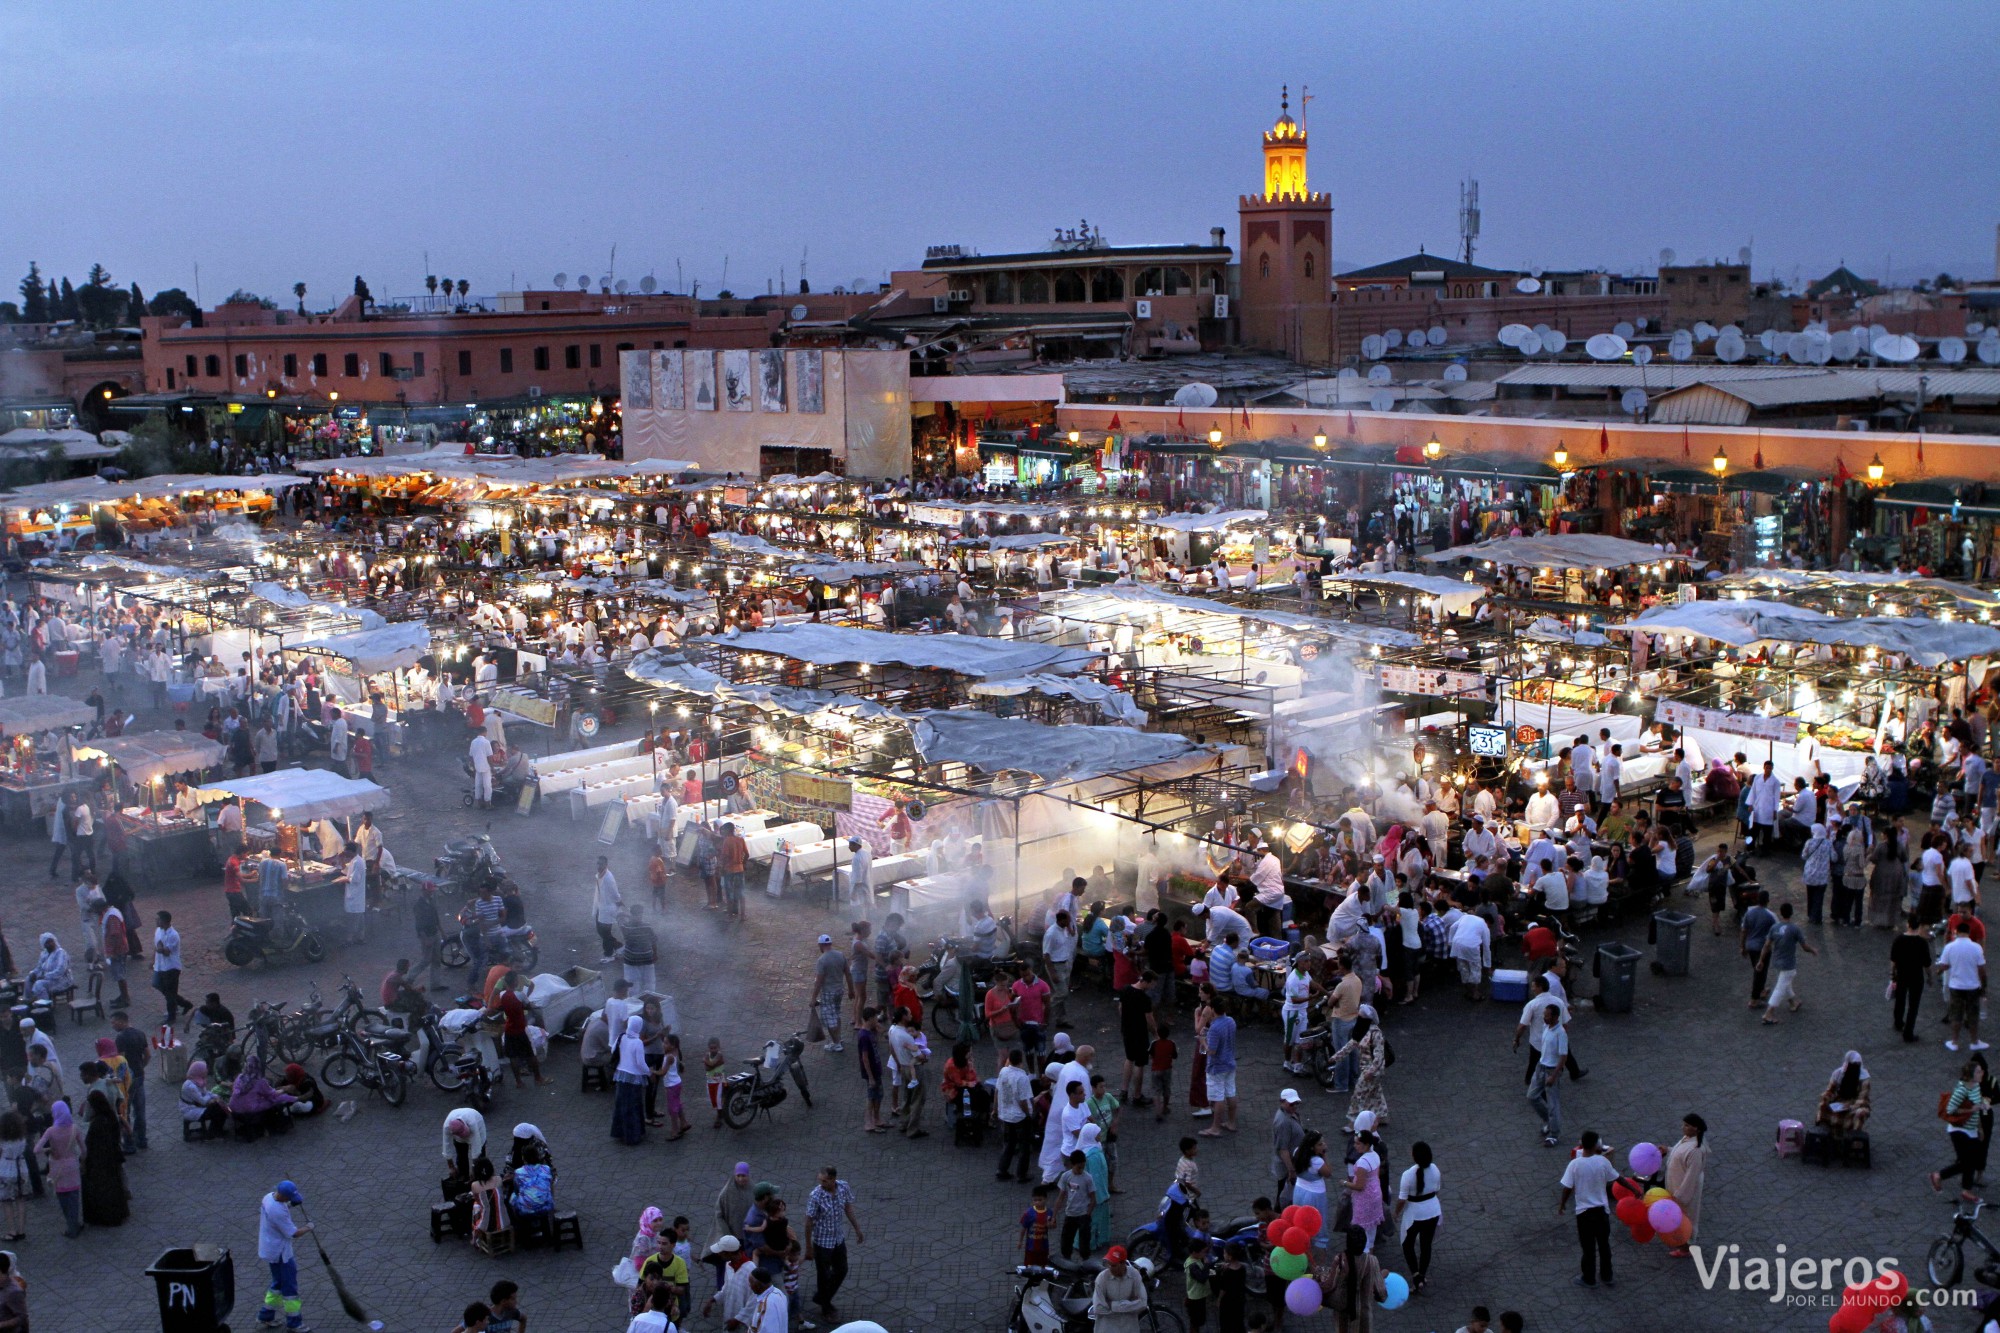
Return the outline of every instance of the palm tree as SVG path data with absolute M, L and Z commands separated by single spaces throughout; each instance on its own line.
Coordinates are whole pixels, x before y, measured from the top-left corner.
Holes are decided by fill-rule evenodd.
M 294 284 L 292 289 L 298 304 L 298 311 L 301 315 L 305 314 L 303 303 L 307 288 L 306 282 L 300 281 Z
M 434 275 L 427 275 L 425 279 L 425 285 L 430 295 L 435 296 L 438 288 L 438 278 Z
M 462 278 L 458 280 L 455 287 L 462 303 L 468 295 L 470 286 L 469 281 Z

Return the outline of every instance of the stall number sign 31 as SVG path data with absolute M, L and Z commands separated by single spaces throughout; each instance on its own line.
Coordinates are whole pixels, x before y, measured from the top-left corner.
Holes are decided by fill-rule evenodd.
M 1474 725 L 1469 728 L 1469 749 L 1472 754 L 1483 757 L 1496 758 L 1505 758 L 1508 752 L 1508 743 L 1506 729 L 1500 726 Z

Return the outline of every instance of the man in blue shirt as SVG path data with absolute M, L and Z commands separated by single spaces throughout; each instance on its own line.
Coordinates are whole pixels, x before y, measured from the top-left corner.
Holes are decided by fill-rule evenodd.
M 257 1318 L 258 1327 L 274 1328 L 282 1306 L 288 1330 L 303 1329 L 302 1301 L 299 1294 L 293 1237 L 312 1228 L 310 1223 L 295 1224 L 290 1215 L 290 1207 L 304 1202 L 297 1186 L 287 1179 L 262 1198 L 260 1208 L 258 1255 L 270 1267 L 271 1279 Z
M 1207 1093 L 1214 1113 L 1211 1125 L 1199 1133 L 1204 1137 L 1220 1137 L 1225 1132 L 1235 1132 L 1237 1119 L 1236 1056 L 1236 1022 L 1229 1014 L 1229 1001 L 1219 996 L 1215 1002 L 1217 1015 L 1206 1031 L 1207 1056 L 1206 1069 Z
M 1768 907 L 1769 897 L 1768 890 L 1758 889 L 1755 904 L 1744 912 L 1741 923 L 1741 949 L 1743 956 L 1750 960 L 1753 966 L 1750 1008 L 1762 1008 L 1769 960 L 1763 948 L 1778 921 Z

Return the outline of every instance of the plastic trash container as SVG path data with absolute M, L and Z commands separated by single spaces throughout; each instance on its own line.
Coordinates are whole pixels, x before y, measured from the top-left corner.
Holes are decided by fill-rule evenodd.
M 213 1333 L 232 1312 L 234 1300 L 234 1278 L 232 1257 L 226 1247 L 206 1243 L 166 1251 L 145 1271 L 156 1280 L 162 1333 Z
M 1685 976 L 1689 974 L 1691 939 L 1696 919 L 1692 914 L 1662 909 L 1653 913 L 1649 935 L 1655 949 L 1655 974 L 1667 976 Z
M 1637 968 L 1642 955 L 1641 951 L 1622 944 L 1614 943 L 1600 946 L 1595 956 L 1592 973 L 1599 979 L 1598 1007 L 1601 1012 L 1629 1013 L 1633 1006 Z

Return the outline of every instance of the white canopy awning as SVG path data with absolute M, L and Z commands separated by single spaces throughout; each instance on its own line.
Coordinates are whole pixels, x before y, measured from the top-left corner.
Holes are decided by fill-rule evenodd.
M 1005 534 L 983 539 L 962 539 L 957 545 L 977 546 L 983 541 L 990 550 L 1028 550 L 1091 540 L 1086 534 L 1046 533 Z
M 354 619 L 365 629 L 378 629 L 387 623 L 377 612 L 363 608 L 352 608 L 340 603 L 318 600 L 303 592 L 288 588 L 276 582 L 259 581 L 249 584 L 251 593 L 263 600 L 292 609 L 311 608 Z
M 1201 513 L 1176 513 L 1155 515 L 1142 521 L 1148 525 L 1186 533 L 1220 530 L 1233 524 L 1270 520 L 1269 514 L 1263 510 L 1244 509 L 1205 514 Z
M 870 562 L 858 561 L 823 561 L 794 564 L 789 570 L 794 575 L 812 578 L 829 585 L 848 582 L 857 578 L 872 578 L 919 571 L 927 567 L 919 563 L 903 561 Z
M 93 707 L 65 696 L 42 694 L 0 699 L 0 734 L 15 736 L 87 724 L 95 721 L 97 715 Z
M 117 765 L 134 784 L 145 784 L 157 779 L 184 773 L 198 773 L 220 762 L 227 752 L 224 746 L 197 732 L 155 731 L 100 738 L 76 749 L 78 758 L 100 756 Z
M 1041 599 L 1041 611 L 1061 618 L 1099 623 L 1143 624 L 1164 616 L 1166 610 L 1253 622 L 1289 630 L 1321 634 L 1330 639 L 1394 647 L 1416 647 L 1424 641 L 1418 634 L 1391 628 L 1356 624 L 1302 613 L 1241 607 L 1200 597 L 1171 593 L 1149 586 L 1115 584 Z
M 1477 560 L 1505 567 L 1526 566 L 1545 569 L 1609 569 L 1681 561 L 1700 569 L 1705 562 L 1665 552 L 1643 543 L 1600 534 L 1563 534 L 1528 537 L 1503 538 L 1466 546 L 1455 546 L 1419 557 L 1429 564 L 1458 560 Z
M 1094 656 L 1081 650 L 1050 645 L 956 634 L 915 635 L 824 624 L 795 624 L 705 638 L 699 640 L 740 651 L 764 653 L 820 665 L 859 663 L 950 671 L 969 676 L 989 678 L 1015 677 L 1041 671 L 1078 671 Z
M 1487 595 L 1488 589 L 1482 585 L 1433 575 L 1397 572 L 1376 573 L 1346 573 L 1328 576 L 1325 581 L 1409 590 L 1424 597 L 1437 599 L 1446 613 L 1461 611 Z
M 1954 661 L 2000 654 L 2000 627 L 1957 621 L 1946 622 L 1924 617 L 1872 617 L 1844 619 L 1778 603 L 1728 600 L 1657 606 L 1614 629 L 1692 635 L 1743 647 L 1764 643 L 1779 643 L 1873 647 L 1881 652 L 1902 655 L 1916 665 L 1933 669 Z
M 1026 719 L 1002 719 L 982 712 L 957 710 L 922 713 L 913 726 L 913 741 L 925 763 L 959 762 L 986 772 L 1015 771 L 1029 773 L 1048 781 L 1073 780 L 1135 770 L 1188 755 L 1202 747 L 1176 733 L 1148 733 L 1125 727 L 1051 726 Z
M 694 469 L 695 463 L 678 460 L 611 460 L 595 455 L 565 455 L 528 459 L 510 455 L 466 454 L 461 446 L 448 445 L 423 453 L 387 457 L 347 458 L 305 461 L 298 464 L 298 471 L 376 477 L 420 474 L 499 485 L 557 485 L 595 479 L 613 479 L 671 474 Z
M 1129 694 L 1105 684 L 1080 676 L 1029 675 L 1005 680 L 976 682 L 969 687 L 968 693 L 975 696 L 1010 697 L 1030 693 L 1073 698 L 1097 707 L 1107 718 L 1137 726 L 1144 726 L 1150 720 Z
M 1709 587 L 1721 589 L 1748 588 L 1799 588 L 1833 590 L 1849 587 L 1890 592 L 1897 590 L 1932 593 L 1981 607 L 2000 607 L 2000 594 L 1965 584 L 1921 575 L 1888 571 L 1820 571 L 1771 568 L 1750 570 L 1715 580 Z
M 318 652 L 343 658 L 352 664 L 358 673 L 365 675 L 413 666 L 430 651 L 431 637 L 429 627 L 421 622 L 395 622 L 372 628 L 325 636 L 290 645 L 293 650 Z
M 329 771 L 316 769 L 283 769 L 270 773 L 209 784 L 197 788 L 197 799 L 206 804 L 238 797 L 264 805 L 287 822 L 302 823 L 321 818 L 349 817 L 388 806 L 391 793 L 371 781 L 347 778 Z

